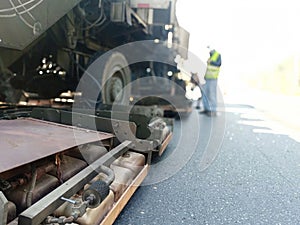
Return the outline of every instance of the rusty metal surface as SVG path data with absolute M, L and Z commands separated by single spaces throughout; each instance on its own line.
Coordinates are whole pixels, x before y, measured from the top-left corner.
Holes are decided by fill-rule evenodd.
M 131 142 L 126 140 L 96 161 L 84 169 L 54 190 L 47 195 L 39 201 L 34 204 L 34 205 L 27 209 L 19 215 L 19 224 L 25 225 L 40 224 L 46 217 L 54 212 L 63 202 L 60 198 L 63 196 L 69 198 L 80 190 L 80 189 L 97 175 L 98 175 L 100 167 L 103 165 L 107 166 L 111 164 L 114 160 L 124 154 L 128 150 Z
M 80 128 L 52 123 L 29 118 L 21 118 L 23 119 L 11 120 L 4 120 L 0 121 L 0 173 L 8 170 L 62 151 L 73 147 L 87 143 L 108 139 L 113 137 L 113 135 L 108 133 L 98 132 Z

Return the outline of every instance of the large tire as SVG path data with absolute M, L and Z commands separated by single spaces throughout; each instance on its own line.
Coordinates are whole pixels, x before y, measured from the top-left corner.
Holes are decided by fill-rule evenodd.
M 106 104 L 111 104 L 115 103 L 120 104 L 124 104 L 128 103 L 131 92 L 129 87 L 125 88 L 131 81 L 131 72 L 128 65 L 127 61 L 124 55 L 118 52 L 114 52 L 107 58 L 102 74 L 102 82 L 101 80 L 102 88 L 101 94 L 102 96 L 102 102 Z

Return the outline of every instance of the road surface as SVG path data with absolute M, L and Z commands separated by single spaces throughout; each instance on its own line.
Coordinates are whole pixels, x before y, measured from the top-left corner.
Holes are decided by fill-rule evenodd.
M 166 152 L 160 160 L 155 160 L 153 164 L 149 175 L 117 219 L 115 225 L 145 225 L 214 224 L 300 224 L 300 143 L 279 129 L 258 110 L 252 106 L 233 103 L 225 105 L 221 110 L 219 116 L 215 118 L 210 118 L 195 111 L 187 118 L 176 121 L 174 137 Z

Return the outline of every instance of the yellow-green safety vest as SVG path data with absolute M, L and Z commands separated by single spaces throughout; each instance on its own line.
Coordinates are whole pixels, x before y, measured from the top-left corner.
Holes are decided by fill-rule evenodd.
M 211 65 L 207 65 L 207 69 L 204 77 L 206 79 L 217 79 L 219 75 L 220 69 L 220 67 L 215 66 Z
M 217 62 L 218 58 L 220 54 L 216 51 L 215 50 L 213 54 L 210 58 L 210 61 L 215 62 Z

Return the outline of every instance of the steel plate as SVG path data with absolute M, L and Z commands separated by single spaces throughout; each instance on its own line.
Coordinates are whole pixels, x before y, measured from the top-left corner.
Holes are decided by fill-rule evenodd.
M 0 173 L 28 163 L 65 150 L 80 145 L 97 141 L 105 140 L 113 137 L 113 135 L 111 134 L 100 132 L 59 124 L 28 118 L 21 118 L 23 119 L 11 120 L 4 120 L 0 121 Z

